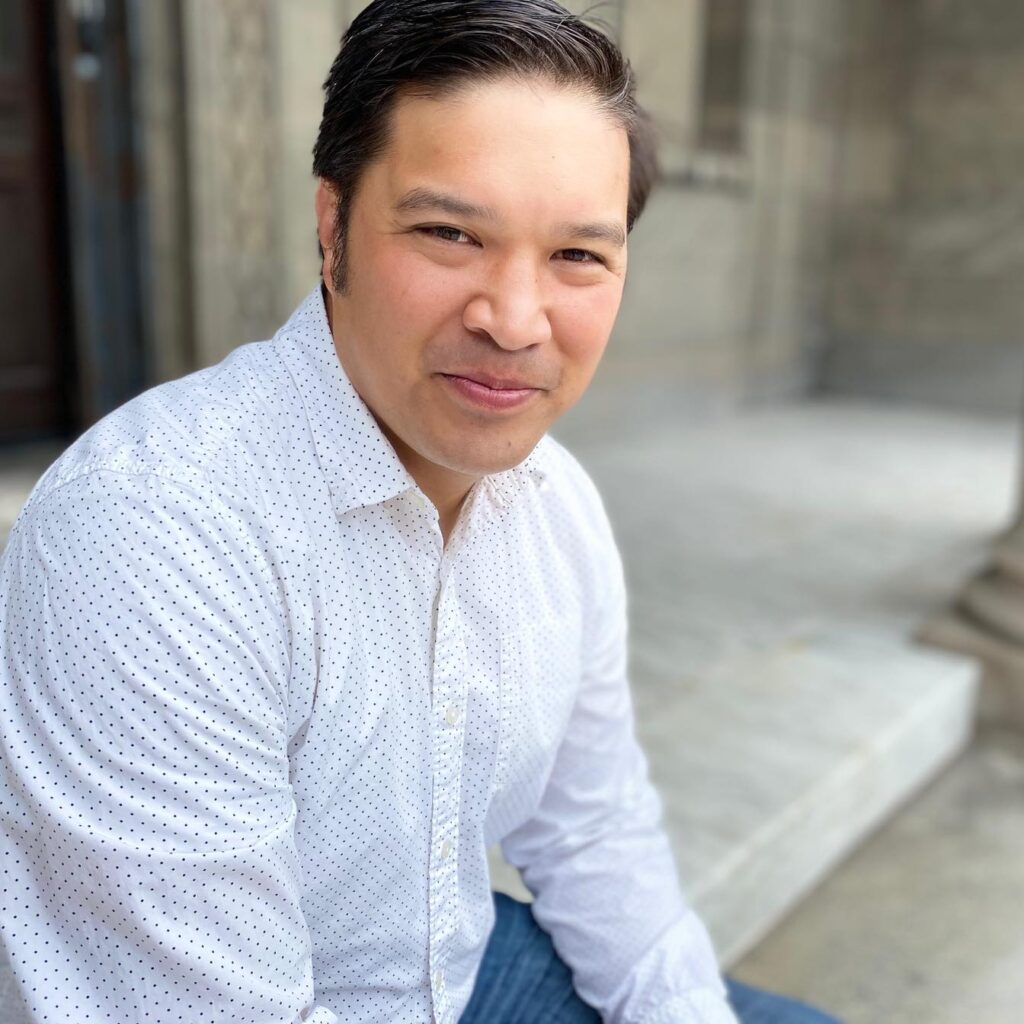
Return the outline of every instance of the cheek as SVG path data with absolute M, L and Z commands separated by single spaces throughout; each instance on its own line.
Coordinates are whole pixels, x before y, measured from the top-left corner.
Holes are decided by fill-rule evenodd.
M 606 289 L 586 289 L 559 305 L 552 317 L 554 333 L 567 364 L 566 369 L 585 380 L 593 373 L 603 353 L 611 333 L 618 310 L 621 297 L 621 287 L 617 285 Z
M 402 334 L 416 334 L 446 320 L 459 311 L 464 285 L 457 274 L 426 259 L 419 253 L 396 249 L 382 253 L 382 257 L 370 271 L 374 276 L 374 287 L 377 296 L 375 312 L 382 321 L 394 323 Z

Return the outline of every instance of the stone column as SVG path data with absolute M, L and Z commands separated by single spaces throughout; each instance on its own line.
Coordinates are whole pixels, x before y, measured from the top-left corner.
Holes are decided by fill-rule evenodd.
M 978 710 L 981 721 L 1024 728 L 1024 466 L 1017 469 L 1021 480 L 1011 525 L 994 541 L 988 562 L 974 577 L 966 582 L 954 606 L 940 611 L 924 624 L 917 637 L 926 643 L 978 658 L 983 668 Z
M 834 216 L 836 166 L 849 11 L 846 5 L 808 0 L 778 0 L 773 4 L 750 3 L 750 52 L 747 83 L 750 198 L 748 236 L 752 259 L 749 327 L 743 350 L 743 376 L 747 399 L 758 402 L 804 395 L 811 387 L 827 328 L 828 266 Z
M 683 173 L 698 142 L 700 85 L 704 47 L 704 0 L 647 0 L 623 4 L 621 18 L 621 44 L 638 73 L 638 92 L 640 101 L 653 118 L 659 134 L 659 153 L 664 172 L 670 177 Z
M 281 304 L 280 316 L 287 316 L 319 279 L 320 262 L 317 247 L 314 207 L 315 180 L 312 174 L 312 151 L 323 108 L 322 86 L 338 50 L 342 33 L 347 24 L 347 8 L 338 0 L 305 0 L 300 4 L 283 0 L 274 0 L 273 11 L 277 46 L 276 97 L 278 106 L 280 149 L 276 182 L 276 202 L 280 213 L 279 235 L 281 260 L 278 299 Z
M 1024 531 L 1018 510 L 1016 524 L 994 542 L 989 564 L 965 585 L 954 607 L 938 613 L 924 625 L 919 634 L 921 641 L 978 658 L 984 667 L 979 702 L 979 717 L 984 721 L 1024 727 Z
M 183 4 L 186 82 L 195 340 L 195 355 L 199 366 L 214 362 L 242 342 L 269 337 L 278 324 L 282 307 L 279 244 L 283 229 L 277 200 L 282 160 L 274 73 L 277 41 L 272 0 L 186 0 Z

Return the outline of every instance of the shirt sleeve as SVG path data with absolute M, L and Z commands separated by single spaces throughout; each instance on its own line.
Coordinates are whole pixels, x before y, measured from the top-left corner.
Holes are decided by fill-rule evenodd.
M 682 896 L 668 838 L 660 827 L 661 801 L 648 778 L 647 761 L 636 740 L 626 669 L 626 599 L 621 560 L 605 519 L 597 560 L 602 569 L 596 610 L 584 625 L 585 665 L 578 696 L 537 813 L 500 842 L 505 858 L 522 872 L 523 881 L 534 895 L 533 913 L 571 969 L 577 993 L 607 1021 L 622 1024 L 735 1024 L 706 929 Z
M 0 858 L 5 869 L 0 900 L 0 936 L 30 1020 L 102 1024 L 150 1021 L 310 1022 L 336 1024 L 336 1015 L 314 1003 L 310 940 L 300 904 L 301 874 L 293 833 L 295 807 L 289 782 L 286 715 L 287 623 L 269 562 L 237 508 L 161 475 L 96 470 L 59 485 L 30 503 L 17 523 L 0 567 Z

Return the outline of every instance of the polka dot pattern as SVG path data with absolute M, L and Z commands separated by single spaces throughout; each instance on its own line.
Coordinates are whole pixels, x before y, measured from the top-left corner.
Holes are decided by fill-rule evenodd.
M 447 547 L 435 514 L 340 369 L 317 287 L 272 341 L 242 346 L 218 366 L 151 390 L 99 422 L 46 472 L 21 513 L 0 567 L 0 854 L 0 936 L 31 1020 L 82 1023 L 455 1021 L 468 1000 L 493 919 L 485 849 L 498 840 L 538 897 L 534 910 L 573 969 L 581 994 L 615 1020 L 638 1019 L 673 993 L 718 982 L 702 926 L 683 907 L 642 754 L 635 743 L 625 671 L 625 602 L 620 563 L 600 501 L 587 476 L 560 445 L 546 437 L 520 466 L 477 482 Z

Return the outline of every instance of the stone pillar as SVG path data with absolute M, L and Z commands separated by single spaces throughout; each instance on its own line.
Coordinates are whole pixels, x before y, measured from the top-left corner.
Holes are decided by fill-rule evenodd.
M 319 279 L 320 262 L 318 253 L 314 209 L 315 180 L 312 174 L 312 151 L 323 108 L 322 86 L 338 50 L 342 33 L 348 22 L 346 6 L 338 0 L 305 0 L 300 4 L 282 0 L 274 0 L 273 13 L 277 44 L 276 97 L 279 122 L 280 150 L 276 183 L 276 202 L 280 215 L 279 237 L 281 261 L 278 297 L 281 317 L 287 316 Z
M 840 271 L 835 321 L 838 339 L 829 381 L 839 388 L 1000 413 L 1020 408 L 1024 293 L 1019 284 L 1024 265 L 1024 191 L 1019 170 L 1024 152 L 1024 123 L 1018 98 L 1024 81 L 1024 11 L 1019 5 L 990 0 L 962 3 L 895 5 L 873 0 L 874 22 L 855 79 L 867 117 L 851 125 L 847 179 L 864 183 L 846 215 L 851 223 L 836 256 Z M 1009 524 L 951 608 L 941 610 L 919 631 L 922 640 L 978 658 L 984 667 L 978 713 L 983 720 L 1024 726 L 1024 491 Z
M 996 540 L 988 566 L 966 583 L 954 607 L 939 612 L 922 627 L 918 636 L 922 641 L 979 659 L 984 669 L 979 699 L 979 718 L 985 721 L 1024 728 L 1024 529 L 1019 522 Z
M 239 343 L 269 337 L 278 324 L 281 311 L 280 237 L 282 220 L 277 200 L 282 161 L 277 105 L 275 17 L 272 0 L 186 0 L 183 4 L 191 219 L 191 237 L 196 361 L 203 366 L 218 360 Z
M 748 68 L 748 150 L 751 197 L 748 235 L 752 258 L 749 331 L 743 349 L 743 378 L 747 398 L 758 402 L 804 394 L 811 387 L 826 334 L 829 254 L 832 236 L 836 162 L 845 67 L 848 5 L 816 0 L 781 0 L 768 4 L 750 2 L 750 52 Z
M 704 0 L 647 0 L 641 3 L 628 3 L 623 6 L 621 21 L 621 44 L 638 73 L 638 93 L 640 101 L 653 118 L 659 134 L 659 151 L 664 171 L 670 177 L 681 174 L 688 165 L 690 156 L 698 145 L 700 84 L 704 46 Z
M 368 6 L 371 0 L 340 0 L 341 11 L 346 29 L 351 22 L 364 8 Z

